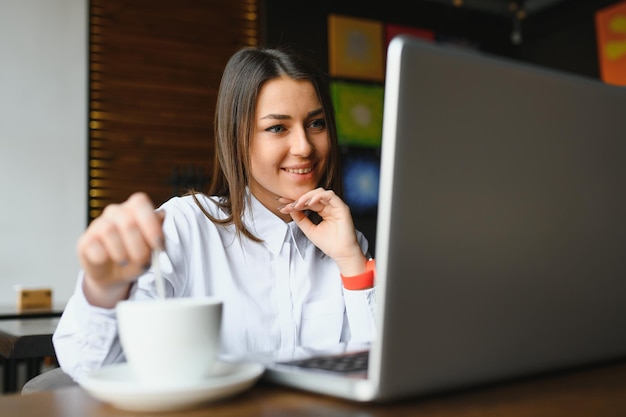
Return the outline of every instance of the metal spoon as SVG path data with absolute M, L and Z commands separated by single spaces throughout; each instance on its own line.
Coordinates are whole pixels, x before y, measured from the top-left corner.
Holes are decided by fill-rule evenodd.
M 161 273 L 160 260 L 159 262 L 160 255 L 162 251 L 161 249 L 154 249 L 152 253 L 152 264 L 154 268 L 155 277 L 155 281 L 158 295 L 161 300 L 165 299 L 165 286 L 164 279 Z

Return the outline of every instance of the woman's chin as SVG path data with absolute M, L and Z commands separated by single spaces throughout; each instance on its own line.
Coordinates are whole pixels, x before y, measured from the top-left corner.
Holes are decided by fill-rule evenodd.
M 292 200 L 296 200 L 306 193 L 317 188 L 314 186 L 310 186 L 306 187 L 298 187 L 287 190 L 285 190 L 285 194 L 281 197 L 284 197 Z

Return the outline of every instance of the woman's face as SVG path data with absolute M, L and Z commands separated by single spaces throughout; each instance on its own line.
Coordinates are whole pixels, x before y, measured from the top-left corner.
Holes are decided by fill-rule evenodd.
M 317 187 L 326 170 L 329 150 L 329 139 L 325 120 L 326 116 L 312 84 L 306 81 L 298 81 L 284 76 L 266 82 L 260 90 L 256 106 L 254 126 L 251 141 L 251 158 L 250 189 L 253 195 L 266 207 L 282 218 L 288 221 L 291 217 L 278 212 L 279 203 L 276 197 L 284 197 L 294 200 L 306 192 Z

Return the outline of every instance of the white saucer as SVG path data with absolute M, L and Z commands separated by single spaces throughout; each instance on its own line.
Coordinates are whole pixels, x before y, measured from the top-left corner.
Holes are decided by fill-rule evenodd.
M 211 376 L 202 381 L 190 383 L 183 386 L 162 387 L 146 386 L 137 382 L 126 363 L 110 365 L 90 373 L 79 382 L 81 386 L 97 399 L 111 404 L 120 409 L 135 411 L 168 411 L 188 408 L 234 395 L 251 387 L 260 377 L 264 370 L 264 366 L 256 363 L 240 362 L 217 362 L 214 371 Z

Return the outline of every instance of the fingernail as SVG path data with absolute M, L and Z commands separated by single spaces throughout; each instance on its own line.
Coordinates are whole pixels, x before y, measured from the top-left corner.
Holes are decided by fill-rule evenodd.
M 124 260 L 118 263 L 118 264 L 120 267 L 124 267 L 128 265 L 128 261 L 126 260 Z

